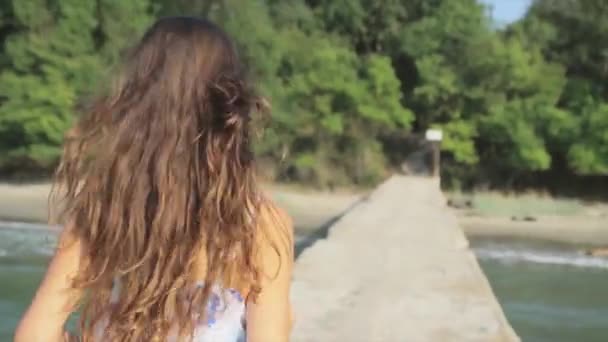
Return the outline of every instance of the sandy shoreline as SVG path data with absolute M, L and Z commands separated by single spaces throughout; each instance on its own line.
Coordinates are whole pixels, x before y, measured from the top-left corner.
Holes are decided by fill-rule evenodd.
M 361 198 L 362 194 L 351 192 L 336 192 L 304 191 L 281 185 L 267 185 L 263 188 L 273 199 L 293 217 L 298 234 L 308 234 L 328 224 L 346 211 Z M 48 216 L 47 201 L 50 185 L 46 184 L 24 185 L 0 184 L 0 226 L 9 226 L 14 227 L 21 226 L 27 228 L 44 228 Z
M 570 217 L 566 216 L 556 216 L 536 217 L 534 221 L 515 221 L 510 218 L 504 217 L 491 217 L 469 216 L 459 215 L 458 219 L 465 233 L 470 237 L 502 237 L 532 239 L 551 241 L 579 245 L 602 246 L 608 246 L 608 218 L 577 216 Z
M 44 184 L 22 185 L 4 184 L 0 184 L 0 220 L 5 221 L 36 223 L 43 223 L 47 222 L 48 213 L 47 206 L 48 194 L 50 190 L 50 184 Z
M 511 237 L 536 239 L 586 245 L 601 245 L 608 246 L 608 214 L 561 216 L 537 216 L 534 221 L 515 221 L 508 217 L 488 216 L 476 216 L 464 211 L 456 210 L 457 216 L 464 231 L 468 236 Z M 365 194 L 353 192 L 337 192 L 305 191 L 282 185 L 266 185 L 265 189 L 270 196 L 293 217 L 297 235 L 307 235 L 329 224 L 347 211 Z M 50 188 L 48 184 L 22 185 L 0 184 L 0 222 L 0 226 L 7 226 L 7 222 L 27 222 L 27 228 L 43 228 L 47 218 L 47 196 Z M 19 224 L 9 224 L 15 228 Z

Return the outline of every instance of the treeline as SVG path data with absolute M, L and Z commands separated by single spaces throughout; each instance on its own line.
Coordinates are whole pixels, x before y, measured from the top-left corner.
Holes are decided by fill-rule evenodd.
M 489 9 L 474 0 L 26 0 L 5 0 L 0 3 L 0 168 L 5 175 L 26 170 L 49 171 L 58 159 L 63 133 L 75 118 L 77 101 L 105 83 L 107 73 L 129 43 L 133 42 L 155 17 L 181 14 L 209 17 L 221 25 L 236 39 L 262 93 L 272 100 L 273 118 L 256 144 L 261 166 L 279 180 L 298 181 L 321 185 L 367 184 L 375 182 L 400 163 L 412 135 L 431 127 L 443 128 L 444 178 L 455 187 L 482 183 L 493 185 L 542 184 L 547 179 L 597 177 L 608 174 L 608 0 L 536 0 L 524 18 L 508 27 L 496 27 L 489 17 Z

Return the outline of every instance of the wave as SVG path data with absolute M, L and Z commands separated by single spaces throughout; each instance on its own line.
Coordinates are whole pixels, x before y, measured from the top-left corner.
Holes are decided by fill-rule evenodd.
M 0 221 L 0 259 L 27 257 L 48 257 L 53 254 L 55 245 L 57 240 L 57 234 L 58 229 L 42 224 L 25 223 Z M 303 235 L 296 235 L 295 240 L 296 245 L 301 243 L 308 237 Z
M 60 227 L 58 226 L 41 223 L 32 223 L 12 221 L 6 221 L 0 220 L 0 229 L 16 229 L 23 230 L 21 229 L 32 230 L 56 230 Z
M 45 225 L 1 222 L 0 227 L 0 259 L 27 258 L 47 258 L 53 254 L 57 239 L 56 233 Z
M 496 241 L 490 242 L 488 241 L 477 246 L 473 245 L 473 250 L 478 258 L 482 260 L 493 260 L 505 263 L 530 263 L 551 265 L 603 269 L 608 269 L 608 258 L 597 257 L 586 255 L 578 251 L 571 249 L 542 246 L 534 246 L 523 244 L 500 242 Z M 0 222 L 0 259 L 27 257 L 40 257 L 45 258 L 52 255 L 55 247 L 57 230 L 47 225 L 42 224 L 11 222 Z M 300 243 L 307 237 L 299 235 L 296 238 L 296 244 Z
M 474 248 L 475 255 L 482 260 L 494 260 L 506 263 L 531 263 L 551 265 L 590 268 L 608 269 L 608 259 L 599 257 L 589 256 L 577 251 L 569 250 L 531 249 L 517 248 L 502 245 L 504 246 L 486 246 Z

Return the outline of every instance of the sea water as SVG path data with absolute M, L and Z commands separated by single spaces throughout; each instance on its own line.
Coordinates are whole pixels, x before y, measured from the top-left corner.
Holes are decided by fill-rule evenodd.
M 486 239 L 472 241 L 473 248 L 511 324 L 524 342 L 603 342 L 608 340 L 608 259 L 585 256 L 572 246 L 519 240 Z M 0 341 L 10 341 L 15 327 L 20 317 L 29 304 L 43 274 L 56 242 L 56 235 L 47 229 L 35 225 L 9 224 L 0 224 Z
M 0 341 L 11 341 L 14 329 L 20 317 L 29 304 L 37 287 L 43 275 L 50 256 L 56 243 L 56 235 L 44 227 L 39 227 L 27 225 L 5 224 L 0 229 Z
M 507 240 L 486 239 L 472 240 L 472 244 L 484 272 L 488 278 L 512 326 L 524 342 L 608 342 L 608 259 L 588 256 L 581 252 L 583 247 L 553 243 L 518 240 Z

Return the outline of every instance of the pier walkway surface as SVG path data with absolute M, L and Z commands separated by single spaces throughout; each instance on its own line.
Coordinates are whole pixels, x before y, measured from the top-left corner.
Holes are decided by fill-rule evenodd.
M 436 179 L 404 176 L 393 176 L 347 212 L 330 227 L 327 238 L 320 239 L 301 253 L 296 262 L 292 292 L 296 321 L 292 338 L 292 342 L 399 342 L 467 342 L 520 341 L 506 319 L 458 224 L 456 217 L 447 206 Z

